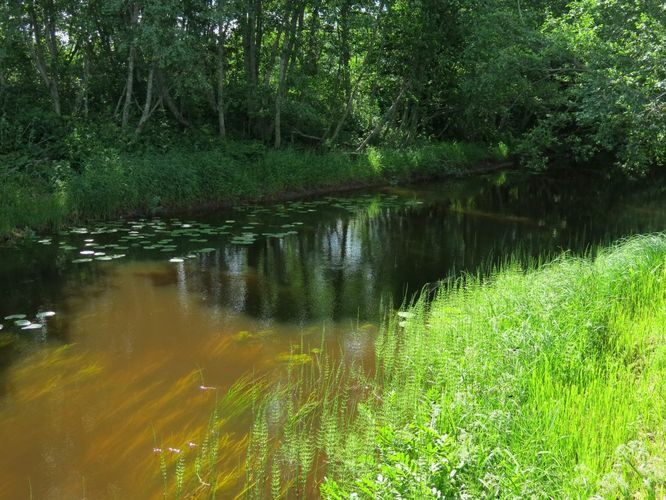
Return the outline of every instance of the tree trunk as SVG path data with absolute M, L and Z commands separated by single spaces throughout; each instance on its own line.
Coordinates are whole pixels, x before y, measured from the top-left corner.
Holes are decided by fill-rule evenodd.
M 257 63 L 256 53 L 257 31 L 257 22 L 256 9 L 261 3 L 254 0 L 247 0 L 246 5 L 246 11 L 243 18 L 244 57 L 246 76 L 246 97 L 247 117 L 248 133 L 253 130 L 254 119 L 256 114 Z
M 135 132 L 137 136 L 142 132 L 145 125 L 150 117 L 152 113 L 152 104 L 153 84 L 155 69 L 154 63 L 150 68 L 147 82 L 146 93 L 146 98 L 143 109 L 141 117 Z
M 129 121 L 129 113 L 133 97 L 133 87 L 136 52 L 136 28 L 139 12 L 138 7 L 135 3 L 132 8 L 131 21 L 131 27 L 132 37 L 128 59 L 128 71 L 125 89 L 126 91 L 123 109 L 121 125 L 123 129 L 127 128 Z
M 281 148 L 281 112 L 282 102 L 287 90 L 287 72 L 296 37 L 297 23 L 305 6 L 304 1 L 300 7 L 295 6 L 291 14 L 289 29 L 286 33 L 281 56 L 279 78 L 275 101 L 275 109 L 274 130 L 275 137 L 274 148 Z
M 256 85 L 259 81 L 259 73 L 261 62 L 262 47 L 264 31 L 263 28 L 263 7 L 262 0 L 255 0 L 255 35 L 254 48 L 255 52 L 254 59 L 254 79 Z
M 217 103 L 218 125 L 218 130 L 220 138 L 226 138 L 226 129 L 224 109 L 225 99 L 225 56 L 226 28 L 222 18 L 220 18 L 218 26 L 217 66 Z
M 274 146 L 276 149 L 281 147 L 281 105 L 283 90 L 285 86 L 286 80 L 287 57 L 285 52 L 282 53 L 280 64 L 280 69 L 278 89 L 275 100 L 275 120 L 274 118 L 275 137 Z
M 83 109 L 82 113 L 84 117 L 88 117 L 88 99 L 90 75 L 90 58 L 88 48 L 86 47 L 83 57 L 83 72 L 81 80 L 81 86 L 76 98 L 74 109 L 74 113 L 78 114 L 82 107 Z
M 275 40 L 271 48 L 270 54 L 268 60 L 264 66 L 263 83 L 264 87 L 268 87 L 270 82 L 270 78 L 277 58 L 283 33 L 281 29 L 278 29 L 277 34 L 276 32 Z
M 182 125 L 190 129 L 191 124 L 183 115 L 181 111 L 171 97 L 169 87 L 163 72 L 160 68 L 155 69 L 155 75 L 159 91 L 163 102 L 176 120 Z
M 54 65 L 57 60 L 57 48 L 55 44 L 55 37 L 53 19 L 47 22 L 47 31 L 52 30 L 47 37 L 47 43 L 51 57 L 51 67 L 47 64 L 44 52 L 41 29 L 36 14 L 33 2 L 29 6 L 31 34 L 32 39 L 29 43 L 33 60 L 42 79 L 49 92 L 54 111 L 59 117 L 61 114 L 61 106 L 56 74 Z
M 311 76 L 316 76 L 318 72 L 318 68 L 321 50 L 319 40 L 320 32 L 320 1 L 316 1 L 313 6 L 308 29 L 308 52 L 306 58 L 306 63 L 307 73 Z
M 324 135 L 323 142 L 334 143 L 352 109 L 355 96 L 367 69 L 370 58 L 375 48 L 374 40 L 368 49 L 361 65 L 361 69 L 353 88 L 351 88 L 351 81 L 347 82 L 343 81 L 345 88 L 346 105 L 342 115 L 338 121 L 330 138 L 327 138 L 328 133 Z M 349 40 L 343 41 L 350 33 L 345 34 L 344 30 L 349 31 L 349 12 L 351 8 L 351 0 L 347 0 L 341 13 L 341 19 L 342 27 L 341 40 L 342 50 L 340 64 L 343 71 L 343 78 L 351 78 L 349 69 L 350 53 Z M 373 37 L 376 38 L 381 31 L 380 29 L 385 0 L 381 0 L 378 5 L 378 15 L 374 25 L 374 33 Z M 344 9 L 349 9 L 346 13 Z M 345 70 L 347 75 L 344 76 Z
M 47 43 L 50 56 L 51 82 L 50 91 L 54 106 L 54 110 L 57 115 L 61 115 L 61 104 L 58 85 L 59 76 L 58 73 L 58 57 L 55 20 L 56 15 L 53 0 L 48 0 L 47 5 L 48 9 L 46 23 L 48 32 Z
M 352 92 L 350 72 L 349 64 L 351 59 L 350 38 L 350 22 L 351 0 L 345 0 L 341 9 L 340 16 L 340 41 L 341 47 L 339 63 L 342 75 L 342 84 L 346 102 L 350 102 Z
M 384 127 L 392 118 L 395 112 L 403 98 L 405 94 L 407 87 L 405 83 L 401 89 L 398 95 L 380 121 L 371 132 L 358 147 L 356 151 L 359 152 L 363 150 L 367 145 L 375 136 L 381 132 Z
M 88 118 L 89 108 L 89 96 L 90 74 L 90 55 L 88 51 L 86 51 L 84 62 L 83 90 L 83 111 L 84 117 Z
M 351 111 L 356 93 L 364 76 L 369 58 L 370 52 L 367 52 L 362 64 L 361 71 L 353 88 L 349 93 L 344 111 L 337 123 L 333 133 L 328 141 L 333 144 L 341 131 L 343 125 Z M 324 136 L 324 140 L 326 140 L 326 136 Z

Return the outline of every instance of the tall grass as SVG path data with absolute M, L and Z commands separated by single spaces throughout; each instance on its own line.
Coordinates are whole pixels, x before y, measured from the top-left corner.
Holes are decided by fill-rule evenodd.
M 175 149 L 164 152 L 145 151 L 139 155 L 127 155 L 111 149 L 89 154 L 77 170 L 60 164 L 28 174 L 0 164 L 0 238 L 22 229 L 42 230 L 56 228 L 64 223 L 115 217 L 133 213 L 150 213 L 225 205 L 243 200 L 256 200 L 294 193 L 305 194 L 319 190 L 369 185 L 394 180 L 399 181 L 457 173 L 483 162 L 502 159 L 498 151 L 474 145 L 451 143 L 432 144 L 406 150 L 371 149 L 361 155 L 338 151 L 324 152 L 291 149 L 273 150 L 256 143 L 228 142 L 205 150 Z
M 257 415 L 248 456 L 248 496 L 298 497 L 316 493 L 328 498 L 429 498 L 452 497 L 622 497 L 663 498 L 666 490 L 666 235 L 635 237 L 586 258 L 563 257 L 537 269 L 523 270 L 509 263 L 489 278 L 469 276 L 441 289 L 431 302 L 422 299 L 400 314 L 389 317 L 377 342 L 375 368 L 359 371 L 334 363 L 323 355 L 317 363 L 294 374 L 288 385 L 270 395 Z

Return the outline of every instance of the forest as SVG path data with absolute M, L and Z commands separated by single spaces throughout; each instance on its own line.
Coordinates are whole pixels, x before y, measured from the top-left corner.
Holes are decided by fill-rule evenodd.
M 47 193 L 50 204 L 71 215 L 105 216 L 74 200 L 84 173 L 92 184 L 136 184 L 137 180 L 113 179 L 110 170 L 126 170 L 166 153 L 211 152 L 213 164 L 251 163 L 274 151 L 288 151 L 268 159 L 268 170 L 283 162 L 299 162 L 298 151 L 343 155 L 332 170 L 380 147 L 403 152 L 443 143 L 476 145 L 478 157 L 508 157 L 527 169 L 542 170 L 557 166 L 596 165 L 613 172 L 639 176 L 664 164 L 666 119 L 665 9 L 659 0 L 606 1 L 586 0 L 491 1 L 389 0 L 159 0 L 31 0 L 18 2 L 10 0 L 0 3 L 0 169 L 30 199 Z M 109 214 L 176 204 L 173 200 L 136 199 L 128 207 L 110 201 Z M 4 205 L 5 228 L 31 224 L 15 214 L 27 211 L 13 188 L 14 206 Z M 427 152 L 428 162 L 446 163 L 447 150 Z M 182 205 L 199 190 L 174 195 Z M 287 190 L 295 180 L 284 179 L 276 190 Z M 322 174 L 319 184 L 341 183 Z M 206 162 L 204 158 L 185 164 L 195 168 Z M 47 223 L 34 213 L 35 225 Z M 307 159 L 305 169 L 318 161 Z

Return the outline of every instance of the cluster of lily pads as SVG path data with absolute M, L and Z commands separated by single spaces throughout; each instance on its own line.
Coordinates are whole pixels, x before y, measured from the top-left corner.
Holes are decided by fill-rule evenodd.
M 52 311 L 42 311 L 44 312 L 39 312 L 35 315 L 34 320 L 28 320 L 26 314 L 16 314 L 5 316 L 3 320 L 9 322 L 8 326 L 12 325 L 22 330 L 39 330 L 45 327 L 47 319 L 53 317 L 56 313 Z M 4 328 L 4 324 L 0 324 L 0 331 Z
M 130 253 L 157 252 L 170 262 L 180 263 L 203 254 L 214 252 L 220 247 L 221 239 L 230 245 L 245 246 L 252 245 L 260 238 L 282 238 L 298 234 L 298 230 L 306 223 L 295 219 L 315 214 L 325 208 L 346 211 L 350 213 L 365 209 L 373 202 L 385 207 L 405 205 L 406 201 L 395 195 L 379 195 L 375 194 L 344 198 L 328 197 L 316 200 L 287 202 L 268 206 L 246 206 L 234 208 L 223 222 L 214 224 L 198 221 L 184 221 L 178 218 L 164 219 L 159 218 L 112 222 L 93 227 L 76 227 L 52 237 L 39 239 L 36 243 L 47 246 L 55 245 L 72 258 L 70 262 L 75 264 L 111 261 L 124 258 Z M 207 247 L 201 247 L 212 240 L 213 244 Z

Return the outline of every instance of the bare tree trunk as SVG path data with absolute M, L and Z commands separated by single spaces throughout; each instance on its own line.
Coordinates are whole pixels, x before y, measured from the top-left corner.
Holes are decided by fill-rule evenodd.
M 417 134 L 419 122 L 419 104 L 420 103 L 416 102 L 413 107 L 411 114 L 411 123 L 409 129 L 408 135 L 408 139 L 410 142 L 413 141 Z
M 345 0 L 342 6 L 340 14 L 340 39 L 341 49 L 339 62 L 342 75 L 342 84 L 346 101 L 350 102 L 352 91 L 350 71 L 349 63 L 351 59 L 350 38 L 350 22 L 351 0 Z
M 225 32 L 223 29 L 222 22 L 220 22 L 217 56 L 217 107 L 218 121 L 219 135 L 222 139 L 226 137 L 226 129 L 224 109 L 225 99 L 224 93 L 225 87 Z
M 407 84 L 404 84 L 401 89 L 398 95 L 390 107 L 379 122 L 371 132 L 358 147 L 356 151 L 359 152 L 363 150 L 367 145 L 376 135 L 380 133 L 386 124 L 392 119 L 393 115 L 398 107 L 404 96 L 407 88 Z
M 275 109 L 274 130 L 275 137 L 274 148 L 281 148 L 281 113 L 282 101 L 286 93 L 287 87 L 287 71 L 296 37 L 297 24 L 305 7 L 304 1 L 301 6 L 295 6 L 292 12 L 289 29 L 286 33 L 280 62 L 280 69 L 278 86 L 275 101 Z
M 89 108 L 89 96 L 90 74 L 90 55 L 87 49 L 84 58 L 84 65 L 83 88 L 83 111 L 84 117 L 88 118 Z
M 306 58 L 306 63 L 307 73 L 312 76 L 317 75 L 320 56 L 321 54 L 321 45 L 318 41 L 319 37 L 320 17 L 320 0 L 316 0 L 313 6 L 309 22 L 308 51 Z
M 270 80 L 271 75 L 273 70 L 280 46 L 280 43 L 282 39 L 282 30 L 278 28 L 275 38 L 268 60 L 264 66 L 263 85 L 268 87 Z
M 364 71 L 364 69 L 356 83 L 356 84 L 350 93 L 344 110 L 342 115 L 338 121 L 335 128 L 333 133 L 329 140 L 330 143 L 334 143 L 343 125 L 351 111 L 356 92 L 361 82 Z M 323 138 L 326 140 L 326 137 Z
M 48 32 L 47 41 L 51 62 L 50 61 L 51 73 L 51 79 L 50 91 L 54 106 L 54 110 L 57 115 L 61 115 L 61 104 L 58 85 L 58 56 L 56 36 L 55 15 L 53 0 L 49 0 L 47 4 L 48 8 L 47 17 L 47 28 Z
M 252 131 L 256 113 L 257 63 L 257 52 L 256 48 L 257 38 L 257 7 L 261 5 L 261 2 L 256 0 L 246 0 L 246 11 L 243 17 L 244 59 L 245 64 L 247 89 L 246 94 L 247 119 L 248 131 Z
M 180 110 L 171 97 L 169 88 L 162 70 L 158 68 L 155 71 L 155 76 L 160 94 L 163 102 L 174 117 L 180 124 L 186 127 L 191 127 L 190 122 L 185 118 Z
M 131 20 L 132 32 L 132 39 L 129 51 L 128 62 L 128 71 L 125 89 L 126 93 L 123 109 L 121 125 L 123 129 L 127 128 L 129 120 L 129 114 L 133 97 L 133 87 L 136 52 L 136 25 L 138 21 L 139 12 L 138 7 L 135 3 L 132 8 Z
M 88 117 L 88 98 L 90 75 L 90 71 L 89 67 L 90 63 L 90 59 L 87 47 L 83 56 L 83 73 L 81 79 L 81 85 L 75 101 L 74 114 L 78 114 L 82 107 L 83 109 L 82 113 L 84 117 Z
M 126 129 L 129 121 L 129 113 L 133 96 L 134 67 L 135 66 L 136 46 L 132 43 L 129 53 L 128 66 L 128 74 L 125 88 L 126 90 L 125 101 L 123 106 L 122 119 L 121 123 L 123 129 Z
M 142 113 L 141 117 L 135 132 L 137 136 L 142 132 L 145 125 L 150 117 L 152 113 L 152 104 L 153 84 L 155 69 L 154 63 L 150 68 L 147 82 L 146 93 L 146 99 L 144 104 Z
M 42 79 L 49 92 L 54 110 L 57 115 L 61 116 L 61 108 L 59 92 L 54 64 L 57 59 L 57 48 L 55 44 L 55 33 L 49 34 L 47 42 L 51 56 L 51 68 L 47 65 L 42 42 L 42 34 L 33 3 L 31 3 L 29 7 L 31 30 L 31 38 L 34 38 L 29 43 L 33 60 Z M 47 22 L 47 30 L 54 29 L 53 24 L 53 20 Z
M 275 100 L 275 117 L 274 121 L 275 133 L 275 137 L 274 148 L 281 148 L 281 105 L 283 90 L 286 80 L 287 56 L 284 50 L 280 62 L 280 69 L 278 89 Z
M 263 39 L 264 32 L 263 27 L 263 0 L 255 0 L 255 35 L 254 48 L 255 52 L 254 59 L 254 79 L 255 83 L 259 83 L 259 72 L 260 68 Z
M 355 96 L 366 72 L 369 60 L 372 53 L 375 48 L 374 43 L 370 46 L 364 57 L 361 67 L 360 73 L 352 89 L 351 82 L 346 80 L 351 78 L 349 69 L 350 55 L 350 51 L 348 38 L 349 34 L 345 34 L 345 29 L 349 30 L 349 22 L 348 18 L 349 12 L 345 12 L 345 9 L 351 9 L 350 1 L 346 1 L 341 14 L 342 19 L 341 21 L 342 27 L 341 39 L 342 51 L 340 63 L 343 70 L 343 85 L 345 89 L 346 105 L 342 115 L 338 121 L 330 138 L 325 133 L 322 142 L 334 143 L 352 109 Z M 380 30 L 382 16 L 385 0 L 379 2 L 379 13 L 374 26 L 374 37 L 376 38 Z

